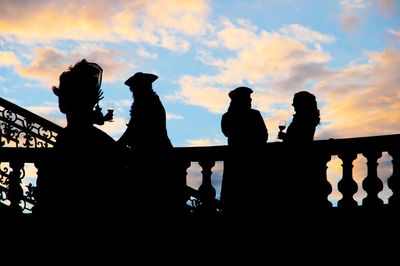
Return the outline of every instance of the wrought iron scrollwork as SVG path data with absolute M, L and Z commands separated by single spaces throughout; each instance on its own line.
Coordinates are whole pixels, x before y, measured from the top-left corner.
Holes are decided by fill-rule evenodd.
M 8 144 L 12 146 L 18 147 L 33 148 L 50 147 L 54 145 L 58 133 L 61 129 L 61 127 L 31 112 L 1 98 L 0 99 L 0 135 L 1 139 L 0 147 Z
M 37 148 L 47 148 L 51 147 L 55 144 L 57 135 L 61 131 L 61 127 L 31 112 L 0 97 L 0 149 L 9 149 L 4 146 L 24 149 L 29 148 L 33 150 Z M 35 205 L 34 191 L 35 187 L 31 183 L 25 187 L 22 182 L 25 177 L 25 168 L 23 158 L 12 156 L 12 159 L 3 160 L 0 163 L 9 163 L 5 165 L 0 165 L 0 202 L 9 204 L 10 208 L 18 212 L 30 211 L 30 206 Z

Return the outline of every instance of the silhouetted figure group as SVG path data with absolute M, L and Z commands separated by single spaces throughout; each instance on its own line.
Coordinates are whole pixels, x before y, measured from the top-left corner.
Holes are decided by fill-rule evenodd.
M 251 99 L 250 95 L 253 91 L 246 87 L 239 87 L 230 92 L 231 103 L 226 113 L 222 116 L 221 125 L 222 131 L 228 139 L 229 152 L 224 162 L 224 171 L 221 192 L 221 199 L 227 216 L 262 217 L 272 213 L 280 215 L 284 212 L 289 212 L 304 210 L 311 210 L 316 211 L 320 207 L 326 207 L 327 199 L 322 198 L 323 194 L 320 186 L 322 181 L 318 179 L 316 153 L 312 151 L 312 145 L 316 128 L 320 122 L 320 114 L 315 96 L 307 91 L 301 91 L 294 94 L 293 105 L 295 113 L 286 133 L 280 130 L 278 138 L 283 140 L 283 145 L 277 150 L 266 150 L 264 145 L 268 139 L 268 131 L 261 116 L 260 112 L 251 108 Z
M 52 156 L 43 162 L 37 182 L 35 216 L 44 218 L 48 221 L 56 221 L 67 220 L 71 222 L 93 224 L 102 221 L 111 221 L 127 220 L 127 215 L 135 215 L 136 219 L 145 222 L 151 219 L 166 219 L 182 217 L 188 214 L 186 205 L 187 197 L 185 177 L 178 174 L 178 161 L 175 157 L 166 126 L 166 113 L 161 100 L 151 85 L 159 77 L 150 73 L 137 72 L 124 82 L 132 93 L 133 101 L 130 111 L 130 120 L 123 135 L 116 141 L 93 124 L 101 124 L 112 119 L 112 112 L 103 116 L 99 103 L 103 98 L 101 83 L 103 70 L 98 64 L 89 62 L 83 59 L 59 76 L 59 87 L 53 87 L 53 92 L 58 98 L 60 111 L 66 115 L 67 125 L 57 137 Z M 231 100 L 228 110 L 221 118 L 221 130 L 228 140 L 228 153 L 224 163 L 224 170 L 221 191 L 221 200 L 226 216 L 245 215 L 260 212 L 263 207 L 268 206 L 270 198 L 264 196 L 265 192 L 274 189 L 288 190 L 287 199 L 278 204 L 290 206 L 297 196 L 302 196 L 295 190 L 305 185 L 311 188 L 304 194 L 313 195 L 312 177 L 308 183 L 302 176 L 312 175 L 312 155 L 306 152 L 308 146 L 313 140 L 316 127 L 319 123 L 320 119 L 315 96 L 308 92 L 302 91 L 295 94 L 293 101 L 295 113 L 286 133 L 281 132 L 278 137 L 291 147 L 285 150 L 288 154 L 279 153 L 274 156 L 263 156 L 269 134 L 261 113 L 253 108 L 251 96 L 253 90 L 247 87 L 239 87 L 228 93 Z M 274 185 L 282 185 L 278 179 L 288 181 L 283 188 L 267 187 L 272 178 Z M 271 169 L 285 165 L 288 167 L 278 176 Z M 310 196 L 307 204 L 316 198 Z
M 131 108 L 131 118 L 126 131 L 118 141 L 93 125 L 112 120 L 112 112 L 103 116 L 99 103 L 103 98 L 101 85 L 103 69 L 97 64 L 83 59 L 62 73 L 59 78 L 59 87 L 53 87 L 53 92 L 58 97 L 59 109 L 67 117 L 67 125 L 58 135 L 51 156 L 41 163 L 35 194 L 37 203 L 33 211 L 34 216 L 41 222 L 44 227 L 65 224 L 72 228 L 78 227 L 91 228 L 98 227 L 109 228 L 110 232 L 131 224 L 144 224 L 160 219 L 165 222 L 186 215 L 186 180 L 178 177 L 176 171 L 172 145 L 167 134 L 165 110 L 158 96 L 151 87 L 157 76 L 153 74 L 138 72 L 125 82 L 133 94 L 134 101 Z

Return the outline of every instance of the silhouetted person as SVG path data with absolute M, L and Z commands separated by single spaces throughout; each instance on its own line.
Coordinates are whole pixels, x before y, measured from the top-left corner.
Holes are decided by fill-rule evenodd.
M 286 206 L 298 210 L 312 209 L 325 202 L 320 197 L 323 193 L 321 185 L 325 183 L 318 179 L 317 167 L 318 153 L 314 150 L 312 145 L 316 128 L 320 122 L 320 112 L 317 105 L 316 97 L 312 94 L 306 91 L 301 91 L 294 94 L 292 106 L 294 107 L 295 113 L 291 122 L 287 129 L 287 132 L 280 132 L 277 137 L 287 144 L 284 157 L 281 161 L 282 164 L 281 169 L 285 169 L 286 174 L 284 177 L 286 197 L 285 195 Z
M 70 226 L 98 226 L 118 221 L 124 210 L 125 198 L 127 194 L 123 171 L 122 151 L 116 141 L 101 130 L 95 127 L 94 123 L 103 124 L 105 119 L 113 118 L 110 114 L 105 118 L 98 107 L 98 103 L 103 97 L 101 88 L 102 68 L 95 63 L 87 62 L 84 58 L 59 76 L 59 87 L 53 87 L 54 94 L 58 96 L 59 110 L 66 115 L 67 125 L 58 135 L 51 156 L 40 171 L 37 182 L 37 207 L 34 212 L 36 216 L 50 221 L 55 218 L 55 222 L 68 222 Z
M 150 217 L 154 215 L 171 216 L 182 213 L 185 205 L 184 197 L 185 181 L 178 178 L 175 171 L 175 160 L 173 154 L 173 147 L 167 133 L 166 122 L 166 113 L 162 103 L 152 87 L 152 83 L 159 77 L 150 73 L 137 72 L 124 82 L 129 88 L 133 95 L 134 101 L 131 107 L 130 113 L 131 117 L 126 130 L 118 141 L 120 143 L 129 147 L 133 150 L 136 157 L 131 158 L 131 172 L 134 173 L 135 184 L 138 189 L 132 194 L 137 204 L 137 210 L 143 214 Z
M 268 139 L 268 131 L 260 112 L 251 108 L 251 94 L 253 90 L 247 87 L 238 87 L 230 92 L 229 96 L 231 100 L 228 110 L 222 117 L 221 122 L 221 128 L 223 133 L 228 139 L 228 154 L 224 164 L 224 171 L 221 192 L 221 199 L 224 205 L 226 214 L 242 214 L 251 210 L 250 204 L 257 203 L 254 196 L 257 192 L 257 183 L 262 180 L 261 167 L 261 160 L 259 154 L 263 149 Z
M 316 97 L 312 94 L 306 91 L 301 91 L 296 93 L 295 92 L 292 105 L 294 108 L 295 113 L 293 117 L 292 121 L 288 127 L 286 133 L 282 131 L 279 133 L 278 138 L 282 139 L 284 142 L 296 144 L 305 144 L 310 143 L 313 141 L 316 128 L 320 122 L 320 112 L 317 105 Z

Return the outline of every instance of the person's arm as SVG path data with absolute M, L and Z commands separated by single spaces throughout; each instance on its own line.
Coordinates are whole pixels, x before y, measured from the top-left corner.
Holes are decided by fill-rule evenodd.
M 224 114 L 223 115 L 221 121 L 221 129 L 223 134 L 227 137 L 229 137 L 231 130 L 231 124 L 229 120 L 228 114 L 226 113 Z
M 282 131 L 279 131 L 278 135 L 278 139 L 280 139 L 284 141 L 286 141 L 287 133 Z
M 257 110 L 258 121 L 258 125 L 260 137 L 264 142 L 267 142 L 269 134 L 263 118 L 260 112 L 258 111 Z
M 130 143 L 131 131 L 131 127 L 132 117 L 129 122 L 125 131 L 117 141 L 117 143 L 121 145 L 126 146 Z

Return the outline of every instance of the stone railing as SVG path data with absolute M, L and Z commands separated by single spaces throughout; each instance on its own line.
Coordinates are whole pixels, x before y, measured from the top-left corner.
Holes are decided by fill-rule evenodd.
M 314 158 L 314 171 L 316 175 L 317 188 L 326 206 L 332 206 L 329 200 L 329 196 L 332 192 L 332 186 L 327 177 L 327 166 L 333 156 L 337 156 L 342 162 L 342 173 L 337 187 L 342 196 L 337 203 L 337 208 L 353 208 L 359 206 L 353 195 L 360 189 L 353 175 L 353 163 L 358 155 L 363 155 L 367 161 L 365 166 L 367 174 L 362 183 L 362 189 L 368 194 L 362 200 L 361 206 L 378 208 L 386 206 L 400 206 L 400 153 L 400 135 L 375 136 L 355 138 L 322 140 L 314 141 L 307 149 L 307 154 Z M 40 174 L 41 162 L 46 159 L 61 127 L 14 104 L 0 98 L 0 210 L 5 209 L 20 213 L 30 213 L 31 209 L 35 204 L 34 191 L 34 181 Z M 194 213 L 209 214 L 223 214 L 223 204 L 216 197 L 217 193 L 216 189 L 212 184 L 213 174 L 212 170 L 216 162 L 224 162 L 227 157 L 229 151 L 227 146 L 211 146 L 209 147 L 178 147 L 174 148 L 181 171 L 182 178 L 189 178 L 187 172 L 191 164 L 195 162 L 199 164 L 202 178 L 201 185 L 196 189 L 188 186 L 188 204 Z M 258 156 L 264 159 L 263 163 L 265 178 L 279 180 L 275 163 L 271 158 L 278 158 L 291 152 L 293 148 L 282 142 L 271 142 L 265 144 Z M 387 181 L 387 187 L 393 192 L 386 204 L 378 195 L 384 185 L 382 180 L 378 175 L 378 160 L 385 151 L 392 157 L 391 175 Z M 269 188 L 265 183 L 265 189 Z
M 362 186 L 367 195 L 362 201 L 362 206 L 371 207 L 377 207 L 388 205 L 399 206 L 400 190 L 400 166 L 399 162 L 400 156 L 400 135 L 379 136 L 356 138 L 323 140 L 315 141 L 310 148 L 317 159 L 315 166 L 318 173 L 321 190 L 320 190 L 327 202 L 332 187 L 327 178 L 327 165 L 333 155 L 337 155 L 342 161 L 342 176 L 337 186 L 342 196 L 337 205 L 338 208 L 347 208 L 356 207 L 358 204 L 354 197 L 359 188 L 353 176 L 353 162 L 358 154 L 362 154 L 367 160 L 366 166 L 367 176 L 363 179 Z M 0 151 L 0 163 L 7 165 L 0 168 L 2 198 L 2 202 L 8 206 L 29 213 L 31 206 L 36 203 L 32 193 L 35 186 L 24 180 L 26 176 L 26 166 L 34 167 L 35 171 L 29 171 L 37 175 L 30 178 L 34 180 L 40 173 L 40 162 L 46 159 L 51 148 L 24 148 L 2 147 Z M 199 208 L 207 212 L 221 213 L 223 209 L 222 203 L 216 198 L 216 189 L 212 184 L 213 173 L 212 169 L 216 162 L 224 162 L 228 151 L 228 146 L 213 146 L 211 147 L 176 147 L 175 151 L 180 163 L 181 175 L 187 178 L 187 170 L 193 162 L 197 162 L 201 168 L 202 182 L 198 189 L 188 187 L 189 203 L 193 209 Z M 386 182 L 392 193 L 387 204 L 378 196 L 383 187 L 383 183 L 377 172 L 378 160 L 383 152 L 388 152 L 392 157 L 392 173 Z M 273 155 L 286 152 L 288 147 L 283 143 L 274 142 L 266 144 L 264 154 L 259 155 L 269 159 Z M 266 161 L 264 166 L 270 170 L 265 172 L 269 179 L 273 177 L 273 166 Z

